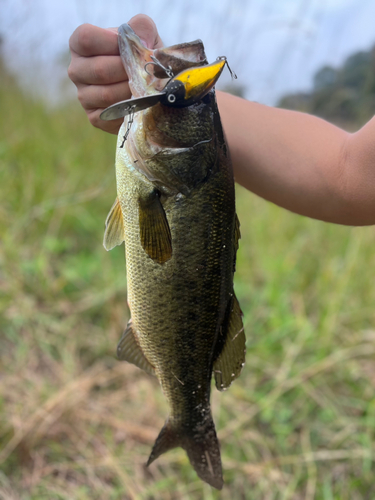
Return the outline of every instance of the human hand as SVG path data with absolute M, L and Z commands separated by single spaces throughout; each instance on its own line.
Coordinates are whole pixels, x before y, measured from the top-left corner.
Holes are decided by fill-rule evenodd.
M 76 86 L 78 98 L 86 113 L 92 125 L 110 133 L 117 134 L 123 122 L 122 118 L 111 121 L 104 121 L 99 118 L 102 111 L 110 105 L 123 100 L 130 99 L 131 95 L 128 82 L 128 78 L 119 54 L 117 28 L 104 29 L 88 24 L 82 24 L 71 35 L 69 43 L 71 54 L 71 62 L 68 69 L 68 75 Z M 149 16 L 143 14 L 139 14 L 134 17 L 128 23 L 139 37 L 144 45 L 151 49 L 159 48 L 163 46 L 155 24 Z

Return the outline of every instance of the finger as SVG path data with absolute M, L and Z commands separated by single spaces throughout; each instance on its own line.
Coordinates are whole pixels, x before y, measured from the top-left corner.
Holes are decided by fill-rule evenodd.
M 105 108 L 115 103 L 123 100 L 130 99 L 131 93 L 127 82 L 120 82 L 109 85 L 78 85 L 78 98 L 81 104 L 86 110 L 90 110 L 100 108 Z
M 75 57 L 72 61 L 68 69 L 68 74 L 70 78 L 76 85 L 79 83 L 89 85 L 98 85 L 118 83 L 119 82 L 129 80 L 126 73 L 120 56 L 109 55 L 111 56 L 94 56 L 89 58 L 83 57 Z
M 117 33 L 112 29 L 105 29 L 94 26 L 90 24 L 83 24 L 76 29 L 71 36 L 69 43 L 70 49 L 81 56 L 112 55 L 117 55 L 119 54 Z
M 87 111 L 87 115 L 91 124 L 97 128 L 109 133 L 115 134 L 117 135 L 121 126 L 124 121 L 123 117 L 119 119 L 109 121 L 105 121 L 100 119 L 100 115 L 103 109 L 97 109 L 93 110 Z
M 157 28 L 153 20 L 148 16 L 144 14 L 138 14 L 131 19 L 128 23 L 144 44 L 144 45 L 150 49 L 161 48 L 163 44 L 157 30 Z

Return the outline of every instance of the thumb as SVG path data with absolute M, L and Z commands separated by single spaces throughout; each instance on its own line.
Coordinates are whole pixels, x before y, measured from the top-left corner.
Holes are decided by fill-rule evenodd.
M 138 14 L 131 19 L 128 23 L 134 31 L 142 41 L 145 46 L 150 49 L 160 48 L 163 47 L 163 43 L 158 33 L 157 28 L 153 20 L 148 16 L 144 14 Z

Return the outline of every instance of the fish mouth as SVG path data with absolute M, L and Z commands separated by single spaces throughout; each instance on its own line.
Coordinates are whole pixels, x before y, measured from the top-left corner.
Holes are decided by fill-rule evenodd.
M 143 45 L 140 39 L 128 24 L 122 24 L 118 30 L 120 55 L 128 77 L 130 89 L 134 97 L 141 97 L 163 91 L 170 78 L 165 69 L 171 70 L 173 75 L 177 75 L 183 71 L 190 68 L 205 65 L 207 61 L 202 40 L 197 40 L 192 42 L 179 44 L 154 50 L 149 49 Z
M 226 63 L 226 58 L 222 57 L 215 62 L 209 65 L 200 66 L 186 69 L 180 73 L 169 82 L 164 89 L 165 95 L 160 101 L 167 106 L 180 107 L 188 106 L 199 101 L 213 88 L 221 74 Z
M 153 51 L 144 46 L 139 38 L 128 24 L 123 24 L 118 28 L 119 45 L 120 55 L 127 74 L 129 79 L 129 83 L 130 89 L 134 97 L 140 97 L 153 92 L 145 92 L 151 83 L 151 76 L 146 72 L 145 68 L 146 64 L 152 62 L 151 56 L 153 55 Z

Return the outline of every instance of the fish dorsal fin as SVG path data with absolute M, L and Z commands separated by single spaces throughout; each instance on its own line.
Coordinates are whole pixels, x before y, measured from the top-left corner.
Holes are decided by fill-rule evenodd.
M 104 248 L 108 251 L 116 246 L 121 244 L 124 240 L 124 226 L 122 213 L 121 206 L 117 197 L 107 217 L 105 224 L 105 230 L 103 244 Z
M 130 320 L 127 325 L 126 329 L 117 347 L 117 356 L 119 360 L 126 361 L 135 365 L 150 374 L 155 376 L 155 371 L 153 366 L 149 362 L 143 352 L 137 340 L 136 334 L 133 328 L 132 321 Z
M 155 190 L 146 197 L 139 199 L 139 217 L 140 237 L 142 246 L 151 259 L 160 264 L 164 263 L 170 259 L 172 255 L 172 246 L 170 229 L 163 206 L 162 206 L 158 192 Z
M 222 327 L 221 336 L 218 341 L 222 344 L 222 348 L 215 361 L 213 366 L 216 388 L 221 391 L 227 389 L 231 384 L 240 374 L 245 362 L 246 346 L 246 339 L 243 326 L 242 317 L 242 312 L 236 297 L 234 294 L 229 304 L 225 320 Z

